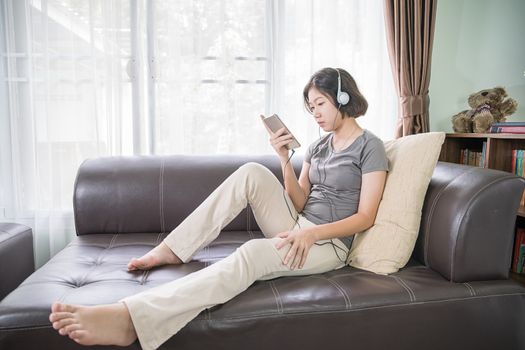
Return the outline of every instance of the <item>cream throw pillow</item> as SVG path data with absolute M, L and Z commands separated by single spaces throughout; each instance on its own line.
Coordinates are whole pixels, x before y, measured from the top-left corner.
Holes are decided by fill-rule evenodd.
M 349 265 L 358 268 L 381 274 L 387 274 L 396 272 L 408 262 L 414 248 L 419 230 L 422 208 L 427 189 L 440 153 L 441 147 L 446 135 L 442 132 L 432 132 L 407 136 L 399 139 L 384 142 L 389 165 L 389 170 L 382 199 L 380 203 L 374 225 L 366 231 L 356 234 L 349 257 Z

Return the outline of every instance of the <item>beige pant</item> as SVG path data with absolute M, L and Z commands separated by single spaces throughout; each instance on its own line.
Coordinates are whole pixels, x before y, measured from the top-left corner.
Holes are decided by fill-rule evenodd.
M 121 300 L 127 305 L 142 348 L 146 350 L 157 348 L 204 310 L 218 304 L 224 303 L 245 290 L 256 280 L 276 278 L 282 276 L 303 275 L 321 273 L 340 268 L 345 265 L 338 257 L 330 244 L 312 246 L 302 269 L 291 270 L 282 263 L 290 245 L 278 250 L 274 246 L 282 239 L 275 237 L 278 233 L 297 228 L 284 201 L 282 186 L 274 175 L 264 166 L 254 163 L 249 163 L 242 166 L 222 183 L 208 198 L 173 231 L 168 235 L 164 241 L 176 255 L 185 262 L 189 261 L 194 253 L 207 245 L 217 237 L 222 228 L 238 215 L 240 211 L 250 204 L 257 222 L 266 238 L 262 239 L 252 239 L 244 244 L 228 257 L 212 265 L 173 281 Z M 302 228 L 315 225 L 299 215 L 299 223 Z M 298 215 L 287 194 L 286 199 L 294 218 Z M 340 241 L 334 238 L 333 243 L 346 250 L 346 246 Z M 338 250 L 339 256 L 344 260 L 346 253 Z

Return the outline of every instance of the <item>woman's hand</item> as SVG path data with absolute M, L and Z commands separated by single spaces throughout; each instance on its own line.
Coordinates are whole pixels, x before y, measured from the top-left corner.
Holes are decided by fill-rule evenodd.
M 264 122 L 263 123 L 267 130 L 270 135 L 270 139 L 269 140 L 272 146 L 278 155 L 282 160 L 288 160 L 288 156 L 289 152 L 285 146 L 292 142 L 293 136 L 286 132 L 286 128 L 282 128 L 278 130 L 274 133 L 268 128 Z M 264 115 L 260 115 L 262 121 L 264 119 Z
M 290 263 L 289 267 L 293 270 L 298 267 L 299 269 L 303 268 L 305 262 L 308 254 L 311 247 L 317 240 L 313 232 L 306 229 L 298 229 L 300 230 L 286 231 L 280 233 L 276 236 L 284 239 L 275 246 L 278 250 L 290 244 L 292 244 L 283 262 L 284 266 Z

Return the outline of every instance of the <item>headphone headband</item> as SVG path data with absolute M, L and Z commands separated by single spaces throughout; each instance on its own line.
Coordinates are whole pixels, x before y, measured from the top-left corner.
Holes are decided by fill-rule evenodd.
M 344 91 L 341 90 L 341 76 L 339 71 L 336 67 L 335 69 L 338 75 L 338 81 L 337 98 L 337 102 L 341 105 L 343 106 L 349 103 L 350 97 L 348 93 Z

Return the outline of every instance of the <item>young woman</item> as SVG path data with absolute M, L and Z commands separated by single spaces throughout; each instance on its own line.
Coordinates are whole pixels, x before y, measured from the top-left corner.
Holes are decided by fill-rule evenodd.
M 274 133 L 270 132 L 270 141 L 280 159 L 284 175 L 284 189 L 274 175 L 266 168 L 254 162 L 242 166 L 229 177 L 159 245 L 140 258 L 130 260 L 128 270 L 144 270 L 166 264 L 181 264 L 190 260 L 193 254 L 214 240 L 225 225 L 229 222 L 249 203 L 259 226 L 266 238 L 250 240 L 224 259 L 210 266 L 171 282 L 126 298 L 115 304 L 90 307 L 53 303 L 50 320 L 59 334 L 68 336 L 79 344 L 129 345 L 138 338 L 143 349 L 155 349 L 176 333 L 203 310 L 228 301 L 246 289 L 255 281 L 285 276 L 322 273 L 343 267 L 355 233 L 365 230 L 373 224 L 384 187 L 388 165 L 383 144 L 377 137 L 357 124 L 356 118 L 365 114 L 368 104 L 359 91 L 353 78 L 343 69 L 325 68 L 315 73 L 304 88 L 304 103 L 321 129 L 329 133 L 313 143 L 307 150 L 299 179 L 294 173 L 286 146 L 292 138 L 282 129 Z

